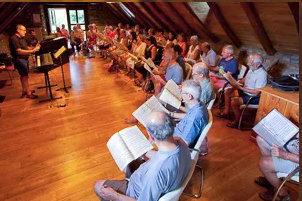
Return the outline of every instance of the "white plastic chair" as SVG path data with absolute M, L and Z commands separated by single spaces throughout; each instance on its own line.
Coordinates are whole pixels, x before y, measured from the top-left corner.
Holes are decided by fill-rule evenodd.
M 213 106 L 216 99 L 216 94 L 215 94 L 213 99 L 208 103 L 207 109 L 210 110 L 211 110 Z
M 178 201 L 181 194 L 187 195 L 196 198 L 202 197 L 201 196 L 203 185 L 203 168 L 198 165 L 196 165 L 198 160 L 201 148 L 202 143 L 205 138 L 207 135 L 213 123 L 213 119 L 212 115 L 211 110 L 208 110 L 209 116 L 209 121 L 208 123 L 201 133 L 198 140 L 191 153 L 191 169 L 183 183 L 179 188 L 172 191 L 162 196 L 159 200 L 160 201 Z M 198 194 L 194 194 L 188 193 L 183 192 L 185 188 L 190 180 L 194 172 L 195 168 L 196 167 L 197 167 L 201 170 L 200 181 L 200 185 Z
M 275 193 L 275 194 L 272 201 L 275 201 L 279 193 L 279 192 L 283 186 L 284 186 L 286 182 L 291 182 L 295 184 L 299 185 L 299 176 L 295 175 L 298 171 L 299 173 L 299 167 L 298 167 L 290 173 L 289 174 L 283 173 L 279 173 L 278 171 L 277 176 L 278 178 L 282 178 L 283 180 L 283 181 L 280 185 Z

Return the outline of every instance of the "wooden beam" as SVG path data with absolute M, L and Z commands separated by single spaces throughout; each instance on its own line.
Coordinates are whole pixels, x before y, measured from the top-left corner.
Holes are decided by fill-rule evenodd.
M 166 26 L 168 26 L 164 23 L 162 21 L 156 14 L 152 12 L 147 5 L 141 2 L 139 3 L 142 8 L 148 13 L 149 13 L 152 18 L 159 24 L 161 29 L 166 29 Z
M 153 4 L 150 2 L 145 2 L 141 3 L 144 4 L 148 9 L 149 10 L 154 14 L 152 15 L 154 15 L 166 25 L 167 29 L 171 31 L 178 32 L 178 31 L 173 22 L 165 15 L 163 14 L 165 13 L 160 12 L 158 8 L 157 8 L 155 4 Z
M 181 2 L 171 2 L 170 4 L 180 16 L 182 16 L 183 19 L 189 26 L 200 38 L 204 38 L 209 39 L 213 42 L 218 42 L 219 39 L 216 36 L 216 35 L 209 31 L 207 28 L 199 19 L 195 14 L 194 12 L 187 3 Z
M 299 2 L 288 2 L 288 4 L 293 15 L 295 20 L 296 26 L 298 32 L 299 34 Z
M 249 2 L 245 2 L 247 3 L 240 3 L 248 18 L 254 30 L 256 35 L 257 35 L 258 39 L 262 45 L 263 49 L 265 50 L 267 54 L 272 55 L 273 55 L 277 52 L 276 51 L 273 46 L 271 41 L 268 36 L 268 35 L 265 30 L 261 20 L 257 11 L 253 3 Z
M 168 2 L 155 2 L 154 4 L 159 8 L 161 12 L 165 14 L 167 16 L 169 16 L 169 18 L 176 28 L 181 31 L 188 35 L 191 35 L 192 33 L 191 29 L 190 28 L 187 24 L 183 19 L 181 15 L 177 12 L 176 11 Z
M 160 22 L 153 18 L 153 16 L 148 12 L 146 10 L 141 3 L 136 2 L 132 3 L 137 7 L 137 9 L 141 11 L 141 12 L 148 20 L 152 22 L 157 29 L 160 28 L 158 29 L 163 29 L 164 27 Z
M 123 4 L 135 15 L 135 17 L 142 21 L 145 27 L 155 27 L 155 26 L 152 22 L 147 19 L 146 18 L 136 7 L 133 3 L 128 3 L 124 2 Z
M 232 42 L 236 47 L 240 47 L 242 43 L 241 42 L 239 38 L 237 36 L 233 31 L 225 19 L 225 18 L 220 10 L 220 9 L 216 3 L 214 2 L 207 2 L 210 8 L 213 12 L 216 18 L 224 30 L 225 32 Z
M 119 21 L 124 22 L 128 22 L 128 19 L 124 16 L 117 10 L 113 4 L 109 4 L 105 3 L 104 5 L 116 16 Z

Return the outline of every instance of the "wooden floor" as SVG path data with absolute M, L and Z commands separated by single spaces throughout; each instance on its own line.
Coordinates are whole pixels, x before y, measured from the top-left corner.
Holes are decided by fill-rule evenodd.
M 93 191 L 94 182 L 100 179 L 120 179 L 124 176 L 119 170 L 108 151 L 106 147 L 106 142 L 112 134 L 128 126 L 123 121 L 125 117 L 129 117 L 134 110 L 144 101 L 145 95 L 135 87 L 132 82 L 128 82 L 129 78 L 123 75 L 110 74 L 106 72 L 105 62 L 100 59 L 71 58 L 70 65 L 65 65 L 67 83 L 72 85 L 69 95 L 62 92 L 55 92 L 56 96 L 62 95 L 63 99 L 52 102 L 44 103 L 19 97 L 21 92 L 17 72 L 15 72 L 13 85 L 2 88 L 0 94 L 6 96 L 5 101 L 0 105 L 2 112 L 0 119 L 0 201 L 52 201 L 56 200 L 85 201 L 94 201 L 98 200 Z M 205 168 L 205 180 L 202 198 L 196 199 L 182 196 L 181 200 L 222 201 L 250 201 L 259 200 L 258 193 L 261 188 L 253 183 L 254 177 L 260 175 L 257 166 L 259 154 L 258 148 L 249 139 L 249 131 L 245 132 L 227 128 L 223 120 L 214 118 L 214 123 L 209 135 L 209 155 L 200 164 Z M 43 84 L 43 74 L 30 74 L 30 86 L 35 87 Z M 50 73 L 51 82 L 61 85 L 62 81 L 59 68 Z M 36 90 L 40 100 L 46 97 L 46 89 Z M 198 177 L 197 173 L 189 187 L 197 187 Z M 0 76 L 0 80 L 7 79 L 7 75 L 4 71 Z M 57 107 L 65 103 L 67 107 Z

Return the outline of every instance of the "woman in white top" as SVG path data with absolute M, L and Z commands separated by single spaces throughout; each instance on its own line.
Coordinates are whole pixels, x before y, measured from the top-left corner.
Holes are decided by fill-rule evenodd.
M 195 64 L 196 62 L 196 60 L 198 60 L 200 56 L 201 50 L 199 45 L 198 38 L 195 34 L 194 36 L 191 36 L 190 41 L 191 47 L 190 45 L 189 50 L 186 56 L 186 62 L 190 63 L 191 64 Z
M 133 53 L 137 58 L 141 58 L 139 57 L 144 56 L 146 45 L 145 41 L 144 43 L 145 37 L 141 34 L 140 33 L 137 37 L 137 42 L 134 46 L 133 49 Z M 131 57 L 129 58 L 128 58 L 126 62 L 126 66 L 128 71 L 131 69 L 134 69 L 134 65 L 136 61 Z

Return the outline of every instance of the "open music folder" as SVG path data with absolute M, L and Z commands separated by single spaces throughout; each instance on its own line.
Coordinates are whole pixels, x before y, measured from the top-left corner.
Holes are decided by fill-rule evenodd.
M 153 96 L 149 99 L 135 111 L 132 114 L 140 123 L 146 127 L 146 122 L 147 118 L 151 112 L 156 110 L 157 111 L 161 111 L 167 113 L 168 113 L 168 111 L 158 100 L 155 96 Z
M 173 80 L 169 80 L 166 84 L 162 93 L 159 99 L 165 102 L 178 109 L 180 108 L 181 104 L 181 95 L 180 90 L 178 86 Z
M 135 160 L 153 148 L 152 144 L 151 144 L 137 126 L 133 126 L 124 129 L 116 133 L 112 136 L 111 137 L 107 143 L 107 146 L 112 156 L 120 170 L 123 171 L 126 167 L 131 161 Z
M 299 128 L 283 115 L 276 109 L 273 109 L 270 113 L 265 116 L 260 122 L 253 127 L 253 130 L 261 137 L 267 142 L 271 145 L 274 144 L 279 145 L 277 146 L 282 147 L 292 138 L 299 132 Z

